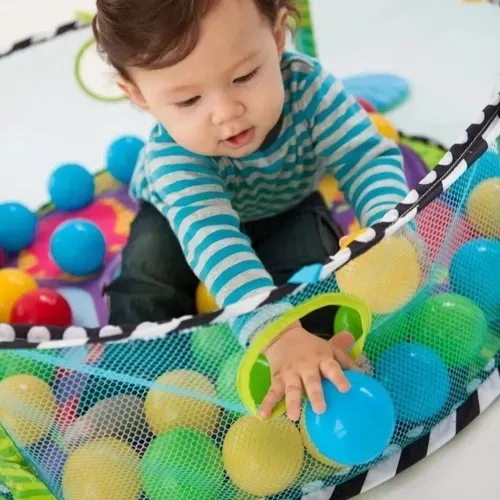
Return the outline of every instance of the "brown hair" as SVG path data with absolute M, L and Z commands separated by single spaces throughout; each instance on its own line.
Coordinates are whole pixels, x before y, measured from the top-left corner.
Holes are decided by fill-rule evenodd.
M 126 67 L 134 67 L 146 69 L 157 69 L 173 65 L 185 58 L 195 47 L 199 39 L 201 21 L 220 0 L 97 0 L 97 13 L 92 22 L 94 35 L 101 53 L 122 77 L 128 78 Z M 259 10 L 273 25 L 276 20 L 279 10 L 285 7 L 294 18 L 298 19 L 299 15 L 293 0 L 253 0 Z

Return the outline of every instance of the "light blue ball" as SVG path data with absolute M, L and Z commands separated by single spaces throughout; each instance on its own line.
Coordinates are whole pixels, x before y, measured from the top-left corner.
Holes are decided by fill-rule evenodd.
M 377 360 L 374 367 L 376 378 L 385 386 L 394 402 L 398 419 L 407 422 L 420 422 L 433 417 L 441 410 L 449 397 L 450 389 L 450 377 L 445 363 L 435 351 L 417 343 L 401 343 L 387 349 Z
M 123 136 L 112 142 L 107 151 L 106 160 L 107 169 L 114 178 L 124 184 L 129 184 L 131 180 L 139 155 L 145 144 L 141 139 L 133 136 Z
M 22 204 L 14 202 L 5 202 L 0 205 L 0 248 L 7 252 L 18 252 L 28 247 L 33 241 L 35 237 L 37 224 L 37 217 L 35 213 Z
M 50 254 L 55 263 L 66 273 L 77 276 L 86 276 L 95 272 L 102 266 L 106 255 L 106 242 L 103 234 L 99 228 L 93 223 L 84 219 L 75 219 L 63 223 L 56 228 L 50 240 Z
M 351 389 L 345 393 L 341 393 L 328 379 L 323 379 L 322 383 L 327 409 L 323 414 L 317 415 L 313 410 L 311 404 L 307 401 L 304 410 L 304 427 L 308 437 L 318 452 L 330 460 L 346 466 L 355 466 L 364 464 L 379 457 L 389 444 L 394 433 L 396 422 L 394 405 L 386 389 L 374 378 L 362 373 L 354 371 L 346 371 L 345 374 L 351 385 Z
M 48 189 L 51 201 L 58 210 L 64 211 L 68 212 L 81 209 L 91 204 L 94 199 L 95 191 L 95 181 L 93 175 L 81 165 L 68 163 L 57 167 L 49 178 Z
M 452 259 L 449 272 L 450 283 L 454 292 L 468 298 L 477 304 L 483 311 L 489 321 L 496 321 L 500 319 L 500 279 L 498 275 L 500 268 L 500 241 L 486 238 L 478 238 L 465 243 L 457 250 Z

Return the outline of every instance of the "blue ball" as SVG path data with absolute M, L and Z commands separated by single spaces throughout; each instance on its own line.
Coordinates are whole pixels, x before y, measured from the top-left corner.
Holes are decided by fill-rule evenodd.
M 446 402 L 450 393 L 450 377 L 445 363 L 436 352 L 422 345 L 414 343 L 401 343 L 387 349 L 377 360 L 374 367 L 376 378 L 386 387 L 394 402 L 397 418 L 405 422 L 420 422 L 435 416 L 442 408 Z
M 325 413 L 318 415 L 313 411 L 311 404 L 307 401 L 304 410 L 304 427 L 308 437 L 318 452 L 328 459 L 336 463 L 348 466 L 354 466 L 364 464 L 379 457 L 390 443 L 395 429 L 396 420 L 394 406 L 388 393 L 384 387 L 372 377 L 356 371 L 346 371 L 345 374 L 351 385 L 351 389 L 345 393 L 341 393 L 328 379 L 323 379 L 322 383 L 327 409 Z
M 65 222 L 58 226 L 52 235 L 50 241 L 50 254 L 55 263 L 66 273 L 77 276 L 85 276 L 91 274 L 99 269 L 102 265 L 104 261 L 106 253 L 106 241 L 100 229 L 93 223 L 84 219 L 76 219 Z
M 131 180 L 139 155 L 145 144 L 141 139 L 133 136 L 123 136 L 111 143 L 108 149 L 106 159 L 107 169 L 114 178 L 124 184 L 129 184 Z
M 62 165 L 55 169 L 49 179 L 48 188 L 51 201 L 58 210 L 65 211 L 74 211 L 85 207 L 92 203 L 95 193 L 95 183 L 93 175 L 82 166 L 77 164 L 68 164 Z
M 457 250 L 452 259 L 449 272 L 450 282 L 453 291 L 468 298 L 477 304 L 483 310 L 489 322 L 494 322 L 500 320 L 500 280 L 497 273 L 500 268 L 500 241 L 486 238 L 478 238 L 465 243 Z
M 37 217 L 35 213 L 22 204 L 14 202 L 8 202 L 0 204 L 0 248 L 7 252 L 18 252 L 29 246 L 33 241 L 35 237 L 37 224 Z

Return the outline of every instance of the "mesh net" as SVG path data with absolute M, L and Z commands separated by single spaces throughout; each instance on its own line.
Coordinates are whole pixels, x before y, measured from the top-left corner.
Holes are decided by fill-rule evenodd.
M 237 371 L 244 353 L 227 324 L 221 323 L 167 335 L 165 339 L 138 340 L 50 350 L 0 350 L 0 421 L 30 468 L 58 499 L 240 500 L 255 498 L 292 499 L 316 488 L 341 483 L 418 439 L 463 402 L 480 383 L 500 344 L 500 282 L 496 274 L 500 264 L 500 154 L 494 145 L 458 180 L 416 216 L 416 233 L 406 232 L 388 237 L 326 279 L 301 289 L 289 298 L 296 306 L 321 293 L 340 291 L 362 298 L 373 312 L 373 323 L 363 351 L 364 366 L 388 392 L 395 410 L 396 424 L 389 443 L 368 463 L 347 465 L 331 461 L 318 453 L 318 445 L 311 446 L 312 434 L 305 424 L 290 422 L 282 415 L 265 422 L 248 414 L 236 390 Z M 262 400 L 269 374 L 265 358 L 261 357 L 252 371 L 260 382 L 252 389 L 256 401 Z M 355 332 L 360 323 L 356 311 L 343 308 L 336 312 L 335 324 Z M 374 414 L 361 415 L 361 420 L 373 421 L 373 434 L 378 430 Z

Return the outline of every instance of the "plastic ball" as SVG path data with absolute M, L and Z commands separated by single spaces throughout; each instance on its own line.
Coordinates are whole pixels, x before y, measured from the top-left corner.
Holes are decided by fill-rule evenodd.
M 185 500 L 203 499 L 210 500 L 219 500 L 218 493 L 224 481 L 224 473 L 221 452 L 210 438 L 201 432 L 184 428 L 171 430 L 154 439 L 148 448 L 141 462 L 141 472 L 144 489 L 150 500 L 162 500 L 166 499 Z
M 22 204 L 13 202 L 0 203 L 0 248 L 7 252 L 18 252 L 28 247 L 33 241 L 36 235 L 37 217 L 35 213 Z
M 123 136 L 112 142 L 107 151 L 106 160 L 107 169 L 114 178 L 124 184 L 130 183 L 139 155 L 145 144 L 141 139 L 133 136 Z
M 450 379 L 447 367 L 444 362 L 435 351 L 419 344 L 413 343 L 403 343 L 390 348 L 380 356 L 374 366 L 376 377 L 385 387 L 391 396 L 395 406 L 398 419 L 407 422 L 419 422 L 433 417 L 442 409 L 448 398 L 450 391 Z
M 106 241 L 103 234 L 97 225 L 85 219 L 74 219 L 63 223 L 58 226 L 50 238 L 50 254 L 55 263 L 66 273 L 77 276 L 85 276 L 91 274 L 99 269 L 103 264 L 106 254 Z
M 30 375 L 15 375 L 4 379 L 0 383 L 0 420 L 7 431 L 11 433 L 24 445 L 28 446 L 35 443 L 48 434 L 53 424 L 57 409 L 55 397 L 49 385 L 37 377 Z
M 455 368 L 473 363 L 479 356 L 488 336 L 488 325 L 483 311 L 469 299 L 460 295 L 449 293 L 443 293 L 430 297 L 413 315 L 411 319 L 411 331 L 410 336 L 411 340 L 434 350 L 441 357 L 448 367 Z
M 140 461 L 139 457 L 129 445 L 115 438 L 100 438 L 84 444 L 69 455 L 63 470 L 62 481 L 62 487 L 63 495 L 66 500 L 90 500 L 101 499 L 126 500 L 137 499 L 141 492 Z
M 188 370 L 175 370 L 166 373 L 154 381 L 154 385 L 148 392 L 145 402 L 144 411 L 146 419 L 152 431 L 156 434 L 160 434 L 174 428 L 184 427 L 200 431 L 210 435 L 216 427 L 219 419 L 220 408 L 210 401 L 204 401 L 203 398 L 216 399 L 216 390 L 213 384 L 204 376 L 196 372 Z
M 500 176 L 483 181 L 470 194 L 467 204 L 467 215 L 470 222 L 479 233 L 487 237 L 500 239 Z
M 72 325 L 72 312 L 69 304 L 65 298 L 57 291 L 46 288 L 38 288 L 27 293 L 20 297 L 14 305 L 11 314 L 11 323 L 39 325 L 50 325 L 63 327 Z
M 68 163 L 57 167 L 49 178 L 48 189 L 51 201 L 56 209 L 68 212 L 84 208 L 89 205 L 93 201 L 95 194 L 95 181 L 93 175 L 81 165 Z
M 321 462 L 332 465 L 354 466 L 364 464 L 380 456 L 391 441 L 395 429 L 396 421 L 395 408 L 387 390 L 375 379 L 360 372 L 346 371 L 345 374 L 351 385 L 350 391 L 341 393 L 329 380 L 323 379 L 322 383 L 327 409 L 323 414 L 319 415 L 314 412 L 309 400 L 305 406 L 301 420 L 301 430 L 306 448 L 312 456 Z
M 293 423 L 282 416 L 266 420 L 250 415 L 245 415 L 236 421 L 231 427 L 226 435 L 223 445 L 223 459 L 226 471 L 233 483 L 244 492 L 258 496 L 275 495 L 292 485 L 299 475 L 304 460 L 304 450 L 300 433 Z
M 232 353 L 241 351 L 241 348 L 237 340 L 235 335 L 229 326 L 224 324 L 218 324 L 198 329 L 191 334 L 191 344 L 193 356 L 200 371 L 217 375 L 222 365 L 226 359 L 232 355 Z
M 366 112 L 371 113 L 376 113 L 377 110 L 376 109 L 374 105 L 369 102 L 365 99 L 359 97 L 358 96 L 357 101 Z
M 355 309 L 345 306 L 341 306 L 338 310 L 335 316 L 334 323 L 334 333 L 336 334 L 343 331 L 349 331 L 354 337 L 357 341 L 361 336 L 363 332 L 361 322 L 361 318 L 359 314 Z
M 389 120 L 384 116 L 378 113 L 371 113 L 369 116 L 373 124 L 381 135 L 394 141 L 399 142 L 400 138 L 399 133 Z
M 449 275 L 451 287 L 455 293 L 465 296 L 477 304 L 484 312 L 488 321 L 495 321 L 500 319 L 500 281 L 495 271 L 500 269 L 500 241 L 480 238 L 468 242 L 460 247 L 453 257 L 450 266 Z
M 0 270 L 0 323 L 9 323 L 13 307 L 20 297 L 29 292 L 38 288 L 38 285 L 34 278 L 22 270 L 14 268 L 4 268 Z
M 198 314 L 204 314 L 214 312 L 219 309 L 214 299 L 209 292 L 206 287 L 203 283 L 199 283 L 195 295 L 195 303 Z
M 415 294 L 418 290 L 422 274 L 417 250 L 408 239 L 402 236 L 391 236 L 381 241 L 365 253 L 347 264 L 336 272 L 336 279 L 341 292 L 363 299 L 374 314 L 383 314 L 395 311 L 405 305 Z

